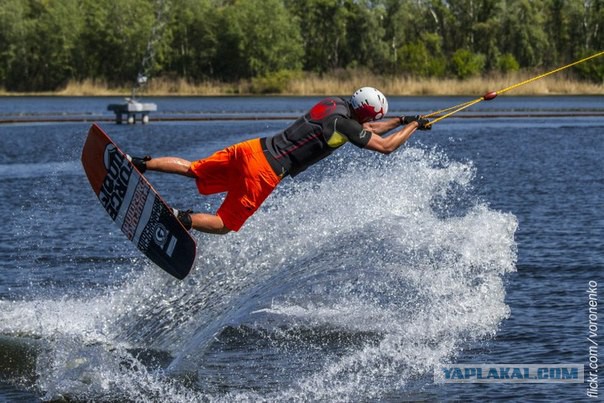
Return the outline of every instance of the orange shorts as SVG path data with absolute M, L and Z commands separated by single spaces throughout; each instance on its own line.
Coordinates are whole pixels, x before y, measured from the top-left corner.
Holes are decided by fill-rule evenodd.
M 231 230 L 238 231 L 244 223 L 260 206 L 278 184 L 280 179 L 271 167 L 265 156 L 261 146 L 260 139 L 253 139 L 227 147 L 206 158 L 191 163 L 191 171 L 195 174 L 197 187 L 200 193 L 206 195 L 217 193 L 227 192 L 226 197 L 216 214 L 222 219 L 225 226 Z

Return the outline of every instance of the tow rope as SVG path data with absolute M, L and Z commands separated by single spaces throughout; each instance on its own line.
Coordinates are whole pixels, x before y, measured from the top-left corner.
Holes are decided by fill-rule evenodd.
M 466 102 L 447 108 L 433 112 L 423 116 L 429 118 L 438 116 L 426 125 L 432 125 L 454 114 L 482 101 L 489 101 L 495 98 L 499 95 L 506 92 L 556 73 L 576 65 L 583 63 L 587 61 L 604 55 L 604 51 L 592 55 L 553 70 L 515 84 L 497 91 L 491 91 L 477 99 Z

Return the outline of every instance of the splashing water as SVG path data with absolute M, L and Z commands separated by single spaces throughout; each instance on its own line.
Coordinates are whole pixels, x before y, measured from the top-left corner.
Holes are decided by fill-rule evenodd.
M 85 297 L 0 303 L 0 334 L 39 339 L 33 388 L 52 398 L 183 401 L 248 399 L 287 400 L 368 400 L 403 392 L 432 374 L 432 370 L 474 342 L 493 336 L 510 311 L 505 303 L 504 275 L 515 270 L 516 250 L 514 235 L 517 225 L 514 215 L 494 211 L 472 194 L 472 181 L 476 171 L 470 163 L 451 162 L 439 151 L 410 147 L 390 157 L 358 158 L 353 149 L 314 167 L 313 180 L 286 180 L 239 233 L 222 237 L 202 235 L 196 268 L 184 282 L 173 280 L 153 266 L 132 274 L 120 288 Z

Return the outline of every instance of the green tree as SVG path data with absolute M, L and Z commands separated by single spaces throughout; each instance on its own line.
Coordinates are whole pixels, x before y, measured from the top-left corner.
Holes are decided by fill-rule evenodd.
M 173 0 L 170 24 L 166 34 L 170 45 L 167 51 L 167 64 L 165 73 L 172 73 L 179 77 L 195 80 L 211 78 L 216 74 L 214 63 L 221 45 L 218 39 L 218 33 L 220 29 L 220 23 L 215 7 L 210 0 L 202 0 L 193 2 L 188 0 Z
M 443 51 L 448 55 L 452 55 L 459 49 L 466 49 L 485 56 L 485 69 L 491 69 L 495 67 L 494 62 L 500 51 L 498 44 L 501 24 L 502 6 L 502 0 L 432 0 L 429 7 L 438 29 L 438 34 L 443 38 Z
M 430 8 L 418 2 L 391 0 L 385 0 L 386 14 L 384 20 L 385 32 L 384 41 L 389 49 L 388 63 L 393 73 L 412 73 L 415 68 L 412 64 L 417 64 L 420 60 L 412 61 L 406 60 L 415 47 L 419 47 L 418 51 L 422 53 L 415 56 L 419 59 L 430 57 L 438 58 L 442 50 L 442 36 L 438 33 L 440 21 Z M 437 45 L 432 39 L 426 44 L 419 45 L 420 35 L 424 35 L 428 38 L 438 38 Z
M 491 70 L 512 71 L 522 68 L 558 66 L 601 51 L 604 40 L 604 0 L 225 0 L 0 0 L 0 84 L 10 91 L 51 90 L 59 88 L 69 79 L 101 79 L 120 86 L 133 82 L 140 71 L 152 37 L 153 64 L 144 66 L 153 76 L 164 75 L 192 80 L 214 79 L 231 80 L 251 78 L 258 91 L 280 91 L 300 69 L 315 72 L 327 72 L 339 69 L 359 68 L 378 73 L 407 74 L 425 77 L 439 77 L 448 74 L 463 78 Z M 579 77 L 600 81 L 604 80 L 604 57 L 572 68 Z M 163 35 L 152 35 L 159 29 Z
M 13 56 L 9 67 L 6 72 L 5 84 L 7 89 L 20 91 L 41 90 L 54 90 L 67 82 L 73 75 L 72 53 L 81 31 L 82 23 L 79 2 L 75 0 L 50 0 L 48 1 L 31 1 L 28 8 L 20 10 L 25 11 L 17 38 L 18 45 L 13 47 Z
M 466 49 L 459 49 L 451 56 L 451 69 L 458 78 L 463 79 L 477 75 L 482 72 L 485 65 L 485 56 L 481 54 L 476 54 Z
M 472 48 L 474 52 L 481 54 L 485 56 L 485 70 L 491 70 L 497 68 L 497 61 L 500 54 L 499 43 L 499 33 L 501 29 L 501 15 L 502 17 L 501 1 L 497 0 L 483 0 L 477 10 L 477 17 L 472 26 L 474 43 Z
M 302 68 L 303 46 L 298 24 L 292 23 L 293 18 L 281 0 L 236 0 L 220 10 L 220 31 L 218 35 L 218 40 L 221 45 L 215 63 L 217 67 L 216 72 L 223 78 L 229 80 L 233 79 L 253 77 L 281 70 L 296 70 Z
M 147 0 L 106 0 L 102 2 L 95 0 L 83 0 L 84 18 L 84 29 L 80 38 L 79 45 L 75 52 L 78 66 L 79 78 L 105 79 L 110 83 L 119 84 L 134 82 L 141 66 L 153 26 L 156 22 L 154 4 Z
M 449 6 L 449 2 L 444 0 L 431 0 L 429 7 L 430 13 L 434 22 L 434 26 L 436 31 L 442 39 L 442 47 L 443 51 L 446 55 L 450 55 L 457 49 L 464 47 L 463 35 L 456 29 L 459 23 L 453 11 Z
M 0 83 L 5 84 L 8 76 L 12 69 L 12 65 L 18 60 L 17 57 L 23 53 L 19 50 L 25 47 L 30 24 L 27 15 L 29 11 L 28 4 L 20 0 L 3 0 L 0 4 Z
M 544 27 L 548 37 L 549 46 L 547 51 L 544 56 L 545 63 L 549 65 L 560 65 L 576 59 L 587 44 L 587 24 L 588 14 L 583 0 L 551 0 L 545 14 Z
M 325 72 L 342 66 L 341 59 L 341 51 L 347 42 L 346 33 L 346 27 L 349 16 L 349 10 L 345 5 L 348 0 L 289 0 L 287 4 L 297 18 L 302 36 L 304 56 L 304 69 L 317 72 Z
M 409 43 L 400 48 L 400 64 L 402 71 L 412 75 L 423 77 L 441 77 L 445 76 L 447 63 L 440 46 L 441 38 L 436 34 L 423 33 L 418 40 Z
M 586 56 L 600 52 L 604 50 L 604 0 L 593 0 L 585 3 L 589 3 L 586 12 L 587 16 L 586 21 L 586 39 L 585 50 L 583 50 L 583 55 Z M 595 82 L 604 83 L 604 56 L 584 64 L 578 66 L 581 77 L 590 79 Z
M 586 11 L 586 40 L 585 49 L 602 50 L 604 42 L 604 0 L 592 0 L 585 3 L 588 4 Z
M 503 73 L 515 71 L 519 70 L 520 67 L 517 61 L 513 55 L 509 53 L 505 53 L 498 56 L 496 60 L 496 65 L 498 70 Z
M 387 44 L 384 40 L 385 31 L 384 22 L 386 11 L 385 7 L 379 2 L 375 1 L 364 0 L 362 1 L 350 1 L 345 3 L 348 9 L 346 25 L 346 41 L 341 53 L 340 64 L 343 67 L 357 67 L 361 66 L 366 67 L 375 72 L 381 73 L 387 70 L 388 52 L 388 48 Z
M 548 48 L 548 38 L 544 28 L 544 22 L 543 11 L 545 4 L 543 0 L 507 0 L 503 9 L 502 26 L 500 37 L 500 48 L 503 53 L 511 53 L 517 60 L 521 67 L 538 67 L 542 65 Z

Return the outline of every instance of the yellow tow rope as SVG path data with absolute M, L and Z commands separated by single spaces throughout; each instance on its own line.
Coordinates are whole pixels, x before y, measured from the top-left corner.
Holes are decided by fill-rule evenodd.
M 487 101 L 494 99 L 497 95 L 501 94 L 550 75 L 579 64 L 598 57 L 604 55 L 604 51 L 592 55 L 543 74 L 537 76 L 515 84 L 500 90 L 487 92 L 486 94 L 479 98 L 447 108 L 424 115 L 424 117 L 428 118 L 443 114 L 443 115 L 436 118 L 429 122 L 428 125 L 432 125 L 456 113 L 480 102 L 484 100 Z

